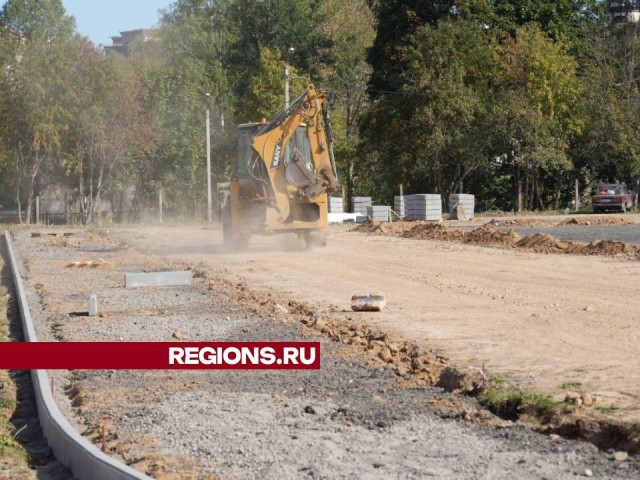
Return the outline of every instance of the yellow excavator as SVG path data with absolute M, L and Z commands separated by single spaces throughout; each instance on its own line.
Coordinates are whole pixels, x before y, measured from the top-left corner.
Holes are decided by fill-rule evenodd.
M 218 200 L 221 207 L 224 243 L 231 248 L 244 248 L 253 234 L 297 233 L 307 246 L 326 244 L 326 235 L 328 228 L 327 195 L 338 186 L 330 118 L 324 92 L 316 90 L 313 85 L 309 85 L 305 92 L 292 102 L 290 107 L 280 112 L 268 121 L 238 125 L 239 139 L 238 152 L 231 179 L 228 184 L 219 184 Z

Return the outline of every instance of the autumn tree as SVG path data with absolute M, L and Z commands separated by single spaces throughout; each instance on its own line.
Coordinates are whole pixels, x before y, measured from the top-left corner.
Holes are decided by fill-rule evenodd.
M 0 11 L 0 30 L 3 34 L 0 63 L 0 95 L 3 100 L 0 104 L 0 122 L 3 140 L 11 160 L 16 198 L 19 208 L 25 198 L 27 223 L 32 221 L 33 201 L 38 192 L 42 167 L 59 159 L 64 136 L 73 112 L 66 111 L 62 99 L 71 93 L 72 87 L 67 81 L 72 64 L 66 53 L 69 46 L 76 38 L 73 18 L 66 16 L 61 0 L 52 0 L 45 2 L 33 0 L 9 0 Z
M 571 139 L 581 131 L 583 120 L 577 113 L 581 89 L 576 73 L 577 63 L 561 41 L 554 42 L 537 27 L 530 26 L 517 30 L 515 38 L 509 36 L 500 51 L 500 75 L 497 80 L 497 104 L 493 114 L 494 121 L 493 130 L 496 135 L 496 153 L 506 156 L 506 160 L 514 166 L 515 198 L 515 207 L 518 212 L 523 209 L 523 195 L 529 209 L 536 207 L 544 209 L 550 199 L 545 197 L 541 184 L 544 174 L 559 179 L 573 167 L 568 154 Z

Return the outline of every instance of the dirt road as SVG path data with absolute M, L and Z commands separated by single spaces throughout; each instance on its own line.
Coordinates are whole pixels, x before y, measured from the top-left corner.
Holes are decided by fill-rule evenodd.
M 490 374 L 507 378 L 512 385 L 563 396 L 568 383 L 594 393 L 603 405 L 613 406 L 616 415 L 625 420 L 640 421 L 640 263 L 635 261 L 567 255 L 546 255 L 450 243 L 369 236 L 349 232 L 343 227 L 333 229 L 328 248 L 306 252 L 294 238 L 253 238 L 251 248 L 240 254 L 226 253 L 221 246 L 221 231 L 200 226 L 133 229 L 124 233 L 129 242 L 168 258 L 204 263 L 224 277 L 246 280 L 253 287 L 289 294 L 293 298 L 315 302 L 321 309 L 333 305 L 349 311 L 351 295 L 377 291 L 386 294 L 389 308 L 378 314 L 342 314 L 363 320 L 392 334 L 419 341 L 440 351 L 460 366 L 483 365 Z
M 350 478 L 444 479 L 579 478 L 585 476 L 612 479 L 638 478 L 640 464 L 635 457 L 615 460 L 613 453 L 598 451 L 594 445 L 534 433 L 523 425 L 502 420 L 479 409 L 475 400 L 404 380 L 378 357 L 353 344 L 343 344 L 305 325 L 296 313 L 284 312 L 274 302 L 277 295 L 260 294 L 222 279 L 205 266 L 169 260 L 121 244 L 119 231 L 108 234 L 77 230 L 71 238 L 36 236 L 17 231 L 14 242 L 39 339 L 54 341 L 276 340 L 316 340 L 322 343 L 322 368 L 318 371 L 139 371 L 135 370 L 51 371 L 56 402 L 78 430 L 104 451 L 159 480 L 239 478 L 255 479 Z M 190 268 L 195 272 L 192 286 L 130 289 L 123 286 L 123 273 Z M 161 234 L 171 242 L 172 231 L 128 232 L 142 244 Z M 86 300 L 92 292 L 100 297 L 100 316 L 86 316 Z M 102 268 L 81 268 L 71 261 L 104 259 Z M 196 230 L 185 230 L 174 235 L 195 238 Z

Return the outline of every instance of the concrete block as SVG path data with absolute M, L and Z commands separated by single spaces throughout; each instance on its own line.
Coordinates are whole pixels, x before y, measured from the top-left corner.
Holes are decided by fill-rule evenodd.
M 94 316 L 98 315 L 98 299 L 97 295 L 94 294 L 90 296 L 88 304 L 88 315 L 90 316 Z
M 343 213 L 344 211 L 344 206 L 343 199 L 340 197 L 331 197 L 329 200 L 328 209 L 330 213 Z
M 368 295 L 356 295 L 352 296 L 352 310 L 357 311 L 363 311 L 376 312 L 380 311 L 386 307 L 386 301 L 384 295 L 377 293 L 371 293 Z
M 125 273 L 125 288 L 148 287 L 171 286 L 180 286 L 191 285 L 192 281 L 192 271 L 183 271 L 179 272 L 162 272 L 140 273 Z
M 464 210 L 464 215 L 468 219 L 473 219 L 475 210 L 475 196 L 470 194 L 451 194 L 449 197 L 449 213 L 452 217 L 458 204 L 461 204 Z

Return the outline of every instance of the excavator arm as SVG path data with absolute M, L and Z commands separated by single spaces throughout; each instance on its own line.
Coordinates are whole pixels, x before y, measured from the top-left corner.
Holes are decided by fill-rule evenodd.
M 268 173 L 268 181 L 272 196 L 271 206 L 276 210 L 279 222 L 286 223 L 290 215 L 290 200 L 292 196 L 313 199 L 338 187 L 337 175 L 333 153 L 331 126 L 326 105 L 325 95 L 322 91 L 318 92 L 313 85 L 309 85 L 306 91 L 295 100 L 289 108 L 279 113 L 260 129 L 252 139 L 252 147 L 264 164 Z M 308 141 L 311 162 L 305 161 L 309 156 L 297 150 L 289 153 L 289 161 L 285 162 L 285 153 L 288 147 L 293 148 L 292 140 L 301 127 Z

